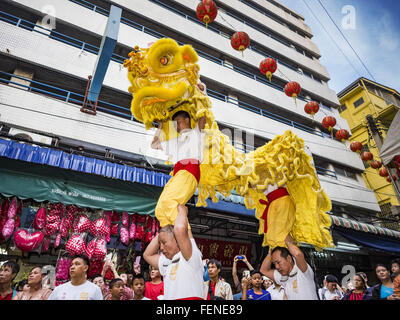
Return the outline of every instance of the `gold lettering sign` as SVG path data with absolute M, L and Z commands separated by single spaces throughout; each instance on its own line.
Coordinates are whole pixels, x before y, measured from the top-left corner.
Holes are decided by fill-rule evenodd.
M 204 252 L 204 245 L 202 244 L 197 244 L 199 249 L 203 255 Z
M 241 246 L 239 250 L 239 255 L 247 255 L 248 247 L 246 246 Z
M 224 253 L 224 257 L 229 257 L 229 258 L 233 256 L 233 246 L 230 244 L 226 245 L 225 246 Z
M 214 256 L 216 257 L 218 253 L 219 244 L 218 244 L 214 242 L 214 244 L 213 242 L 210 246 L 210 255 L 211 257 Z

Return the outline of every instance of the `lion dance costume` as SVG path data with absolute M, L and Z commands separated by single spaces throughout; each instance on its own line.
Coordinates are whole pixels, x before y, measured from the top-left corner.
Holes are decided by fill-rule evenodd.
M 160 197 L 157 207 L 163 210 L 156 210 L 156 216 L 162 226 L 173 223 L 177 213 L 177 203 L 185 204 L 193 194 L 197 185 L 198 195 L 196 206 L 207 206 L 206 200 L 209 196 L 213 202 L 218 202 L 217 191 L 226 197 L 234 190 L 245 199 L 245 204 L 248 209 L 255 209 L 255 215 L 259 222 L 259 233 L 264 235 L 263 246 L 285 246 L 285 239 L 289 232 L 296 241 L 311 244 L 317 249 L 333 247 L 333 241 L 329 230 L 331 221 L 327 213 L 331 208 L 331 202 L 320 185 L 310 157 L 304 150 L 304 141 L 289 130 L 252 152 L 245 154 L 235 149 L 231 144 L 228 137 L 221 133 L 211 110 L 211 103 L 207 95 L 199 87 L 199 69 L 197 52 L 189 45 L 179 46 L 173 39 L 162 38 L 147 48 L 135 47 L 124 64 L 128 71 L 128 77 L 131 84 L 129 90 L 133 95 L 131 110 L 135 118 L 144 124 L 147 130 L 154 127 L 153 122 L 158 121 L 168 124 L 177 111 L 186 111 L 190 116 L 191 128 L 195 129 L 200 118 L 205 117 L 206 123 L 203 140 L 204 152 L 200 166 L 200 178 L 196 181 L 187 175 L 182 179 L 175 179 L 172 187 L 165 185 L 163 193 L 168 189 L 169 197 Z M 180 134 L 170 125 L 163 125 L 160 138 L 161 142 L 176 139 Z M 176 203 L 167 203 L 165 198 L 177 198 Z M 190 179 L 190 188 L 186 188 L 185 179 Z M 175 164 L 174 173 L 179 174 L 182 170 L 177 169 Z M 184 195 L 174 197 L 180 193 Z

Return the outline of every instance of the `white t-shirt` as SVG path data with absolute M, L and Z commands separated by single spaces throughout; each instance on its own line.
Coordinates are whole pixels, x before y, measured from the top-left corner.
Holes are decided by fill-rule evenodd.
M 76 286 L 71 284 L 70 280 L 67 283 L 57 286 L 50 295 L 48 300 L 103 300 L 103 296 L 100 288 L 96 285 L 88 281 L 81 285 Z
M 330 291 L 326 288 L 320 288 L 318 291 L 320 299 L 323 300 L 333 300 L 333 298 L 337 296 L 340 300 L 343 296 L 342 293 L 338 290 L 336 289 L 332 292 Z M 323 298 L 322 293 L 323 289 L 325 289 L 324 292 L 325 299 Z
M 274 285 L 273 285 L 267 289 L 271 296 L 271 300 L 283 300 L 285 291 L 283 287 L 281 286 L 278 291 L 277 287 Z
M 204 138 L 204 133 L 200 132 L 199 128 L 197 125 L 194 129 L 186 130 L 180 134 L 177 138 L 172 139 L 162 142 L 161 143 L 162 148 L 168 156 L 170 161 L 175 164 L 179 161 L 186 159 L 195 159 L 202 163 L 203 158 Z
M 140 300 L 152 300 L 146 297 L 144 297 Z
M 295 262 L 295 265 L 292 271 L 290 276 L 285 279 L 275 268 L 274 273 L 274 277 L 276 284 L 284 286 L 286 295 L 288 300 L 318 300 L 314 279 L 314 275 L 313 271 L 307 263 L 307 270 L 303 273 L 300 269 L 299 270 Z
M 164 300 L 173 300 L 194 297 L 202 298 L 203 294 L 204 282 L 203 277 L 204 269 L 202 261 L 202 255 L 196 244 L 194 239 L 191 239 L 192 247 L 192 256 L 187 262 L 180 251 L 171 260 L 166 258 L 163 254 L 159 259 L 159 267 L 160 273 L 163 277 L 164 285 Z

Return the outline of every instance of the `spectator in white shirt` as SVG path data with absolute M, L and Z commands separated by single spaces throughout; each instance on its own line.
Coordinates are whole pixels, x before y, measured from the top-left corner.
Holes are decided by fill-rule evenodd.
M 271 300 L 287 300 L 287 299 L 284 288 L 283 286 L 279 285 L 274 281 L 272 279 L 272 285 L 266 290 L 270 292 L 271 296 Z
M 53 291 L 47 300 L 103 300 L 103 296 L 100 287 L 87 280 L 87 272 L 89 269 L 90 263 L 87 257 L 83 255 L 79 255 L 74 257 L 71 264 L 69 271 L 71 281 L 61 285 L 57 286 Z
M 323 287 L 318 290 L 318 295 L 319 293 L 320 300 L 341 300 L 343 296 L 343 294 L 342 290 L 338 284 L 338 280 L 335 276 L 331 275 L 326 275 L 325 280 L 326 286 Z

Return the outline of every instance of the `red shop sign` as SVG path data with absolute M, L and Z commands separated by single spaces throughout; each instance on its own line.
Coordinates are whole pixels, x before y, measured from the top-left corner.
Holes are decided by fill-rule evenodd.
M 222 241 L 218 240 L 213 240 L 200 238 L 196 238 L 196 243 L 198 247 L 202 253 L 204 259 L 216 259 L 220 261 L 223 267 L 232 267 L 233 263 L 233 260 L 236 255 L 245 255 L 248 261 L 252 260 L 251 259 L 251 251 L 252 245 L 244 243 Z

